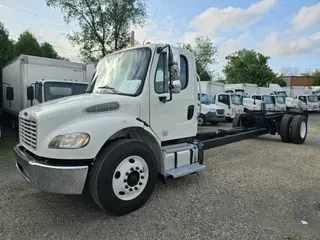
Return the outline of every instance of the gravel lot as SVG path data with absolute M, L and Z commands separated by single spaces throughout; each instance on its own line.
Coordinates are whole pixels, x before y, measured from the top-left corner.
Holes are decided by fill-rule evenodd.
M 310 116 L 308 138 L 304 145 L 283 144 L 278 136 L 265 136 L 228 145 L 204 152 L 207 169 L 204 173 L 169 181 L 165 184 L 159 182 L 151 198 L 144 207 L 131 214 L 120 217 L 114 217 L 100 211 L 86 196 L 65 196 L 40 192 L 28 186 L 20 176 L 14 166 L 14 161 L 0 161 L 0 239 L 140 239 L 278 239 L 296 240 L 301 239 L 320 239 L 320 114 Z M 222 127 L 204 127 L 203 130 Z M 307 225 L 302 224 L 301 221 L 307 221 Z

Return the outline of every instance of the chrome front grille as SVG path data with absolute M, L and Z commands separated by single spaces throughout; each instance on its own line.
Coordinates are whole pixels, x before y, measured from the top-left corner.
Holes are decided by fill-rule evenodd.
M 37 142 L 37 123 L 34 121 L 29 120 L 22 118 L 20 118 L 19 127 L 20 141 L 33 149 L 36 150 Z
M 218 109 L 216 110 L 218 115 L 224 115 L 224 109 Z

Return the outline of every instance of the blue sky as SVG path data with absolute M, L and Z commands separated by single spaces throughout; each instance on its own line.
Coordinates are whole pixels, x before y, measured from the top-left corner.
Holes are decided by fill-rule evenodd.
M 225 63 L 224 56 L 242 48 L 254 49 L 271 57 L 269 64 L 276 72 L 284 68 L 299 68 L 300 72 L 313 70 L 320 67 L 320 0 L 314 0 L 231 0 L 201 0 L 196 1 L 170 0 L 149 0 L 148 5 L 149 19 L 144 27 L 133 27 L 136 33 L 136 37 L 141 43 L 146 35 L 148 28 L 149 30 L 146 39 L 155 42 L 168 42 L 174 44 L 178 42 L 194 42 L 195 36 L 208 36 L 218 48 L 217 63 L 211 68 L 220 73 Z M 67 32 L 77 28 L 73 26 L 65 26 L 59 9 L 48 8 L 43 0 L 24 1 L 20 0 L 0 0 L 0 21 L 4 23 L 11 36 L 16 37 L 25 29 L 29 29 L 37 36 L 40 41 L 49 41 L 55 46 L 60 55 L 76 60 L 78 53 L 78 48 L 70 44 L 65 37 Z M 2 4 L 27 11 L 40 16 L 35 16 L 1 5 Z

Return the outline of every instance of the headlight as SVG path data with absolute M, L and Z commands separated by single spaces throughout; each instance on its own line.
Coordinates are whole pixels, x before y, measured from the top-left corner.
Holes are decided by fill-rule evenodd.
M 72 133 L 64 135 L 59 135 L 54 138 L 49 144 L 49 148 L 62 149 L 75 149 L 85 147 L 88 143 L 90 139 L 90 137 L 88 134 L 84 133 Z

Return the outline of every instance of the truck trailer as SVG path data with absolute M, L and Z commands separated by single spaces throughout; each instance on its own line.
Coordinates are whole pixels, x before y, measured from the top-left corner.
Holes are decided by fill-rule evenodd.
M 204 150 L 266 134 L 280 134 L 282 141 L 303 144 L 307 136 L 308 115 L 301 113 L 272 113 L 261 111 L 239 114 L 233 119 L 233 129 L 198 133 L 198 121 L 201 105 L 198 106 L 198 89 L 200 82 L 196 72 L 196 66 L 194 54 L 188 50 L 172 47 L 168 44 L 147 44 L 122 50 L 106 56 L 99 61 L 95 74 L 86 94 L 54 100 L 22 110 L 19 115 L 19 120 L 22 127 L 19 144 L 14 147 L 17 169 L 32 186 L 44 191 L 63 194 L 76 194 L 89 193 L 95 203 L 103 210 L 116 215 L 123 215 L 134 211 L 139 208 L 148 200 L 152 193 L 158 178 L 164 180 L 169 177 L 177 178 L 205 170 L 204 159 Z
M 83 93 L 85 92 L 88 85 L 87 81 L 86 68 L 85 64 L 60 60 L 24 55 L 20 55 L 5 66 L 2 71 L 2 79 L 5 86 L 3 89 L 3 117 L 10 125 L 14 130 L 17 127 L 18 115 L 20 111 L 34 105 L 67 96 Z

